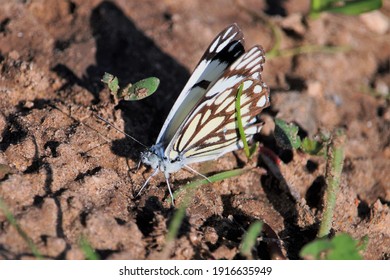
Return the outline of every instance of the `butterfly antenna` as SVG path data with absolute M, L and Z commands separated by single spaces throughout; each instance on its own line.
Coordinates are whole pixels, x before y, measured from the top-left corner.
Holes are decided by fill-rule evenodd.
M 119 132 L 123 134 L 131 139 L 142 146 L 146 148 L 148 147 L 141 142 L 132 136 L 121 130 L 107 120 L 100 116 L 101 115 L 95 114 L 96 117 L 104 122 Z
M 210 183 L 211 183 L 211 180 L 206 176 L 200 173 L 194 169 L 187 165 L 185 165 L 183 166 L 192 172 L 198 175 L 199 175 L 205 179 Z
M 149 182 L 151 178 L 157 174 L 159 170 L 160 169 L 156 169 L 149 177 L 145 182 L 141 188 L 138 192 L 136 196 L 137 198 Z

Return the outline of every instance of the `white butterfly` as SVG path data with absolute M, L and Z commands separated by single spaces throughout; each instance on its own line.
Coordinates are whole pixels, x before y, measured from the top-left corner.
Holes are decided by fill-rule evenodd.
M 243 35 L 237 24 L 232 24 L 220 33 L 209 46 L 172 108 L 160 132 L 155 145 L 141 153 L 141 161 L 155 169 L 153 173 L 146 181 L 139 192 L 147 185 L 150 179 L 160 171 L 164 173 L 173 204 L 173 197 L 169 182 L 170 174 L 184 168 L 203 176 L 190 167 L 189 164 L 216 159 L 224 154 L 243 147 L 239 136 L 236 121 L 235 103 L 238 87 L 243 83 L 243 89 L 241 99 L 241 112 L 243 125 L 247 139 L 251 139 L 253 135 L 259 132 L 262 126 L 257 120 L 256 116 L 270 104 L 268 87 L 261 79 L 262 66 L 265 62 L 264 51 L 260 46 L 255 46 L 245 53 Z

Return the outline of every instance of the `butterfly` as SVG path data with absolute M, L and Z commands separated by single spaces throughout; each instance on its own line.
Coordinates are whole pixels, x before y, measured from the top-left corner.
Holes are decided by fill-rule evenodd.
M 158 136 L 156 143 L 141 154 L 141 162 L 151 167 L 154 171 L 150 177 L 146 180 L 139 193 L 143 190 L 151 178 L 159 172 L 164 174 L 173 205 L 174 200 L 169 181 L 170 174 L 185 168 L 208 179 L 188 165 L 216 159 L 229 152 L 242 148 L 243 144 L 239 135 L 236 120 L 235 102 L 238 89 L 242 83 L 241 110 L 242 122 L 246 136 L 248 140 L 261 130 L 263 124 L 257 120 L 257 116 L 262 110 L 270 105 L 269 94 L 269 89 L 262 79 L 261 74 L 265 60 L 265 56 L 263 48 L 257 45 L 245 52 L 243 33 L 237 24 L 232 24 L 216 36 L 202 57 L 169 113 Z

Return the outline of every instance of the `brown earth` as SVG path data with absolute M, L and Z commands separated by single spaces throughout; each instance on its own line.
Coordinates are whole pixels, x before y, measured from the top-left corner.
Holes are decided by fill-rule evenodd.
M 149 258 L 200 259 L 240 258 L 239 245 L 246 229 L 256 219 L 264 220 L 269 227 L 253 254 L 254 258 L 278 258 L 271 245 L 281 241 L 282 252 L 287 258 L 297 259 L 302 246 L 315 238 L 322 212 L 325 165 L 323 158 L 278 148 L 273 137 L 273 116 L 297 123 L 303 135 L 313 136 L 320 130 L 332 131 L 336 127 L 344 127 L 347 135 L 346 156 L 340 192 L 335 211 L 332 233 L 346 232 L 358 239 L 368 235 L 369 241 L 364 259 L 390 259 L 390 112 L 389 106 L 390 64 L 389 16 L 390 2 L 386 1 L 380 11 L 362 16 L 350 16 L 323 14 L 317 19 L 308 19 L 306 1 L 286 1 L 283 6 L 270 7 L 261 1 L 195 1 L 140 1 L 60 0 L 52 1 L 7 1 L 0 5 L 0 160 L 1 167 L 0 197 L 44 257 L 50 259 L 84 259 L 79 243 L 80 236 L 85 237 L 103 259 L 145 259 Z M 202 186 L 196 191 L 174 245 L 162 255 L 168 226 L 174 212 L 163 177 L 158 175 L 140 197 L 136 197 L 137 191 L 152 171 L 144 166 L 137 170 L 141 147 L 97 119 L 93 114 L 98 113 L 147 145 L 152 145 L 173 103 L 197 62 L 215 35 L 231 22 L 237 22 L 245 33 L 247 48 L 257 43 L 270 50 L 275 42 L 270 23 L 282 29 L 282 49 L 311 45 L 332 46 L 348 46 L 349 50 L 330 53 L 323 51 L 268 59 L 264 71 L 264 79 L 271 89 L 271 107 L 262 114 L 266 124 L 260 139 L 264 147 L 281 158 L 280 171 L 289 189 L 282 188 L 281 180 L 272 174 L 260 155 L 247 163 L 243 151 L 231 153 L 215 161 L 194 165 L 195 169 L 207 175 L 244 166 L 252 170 L 241 176 Z M 121 102 L 117 105 L 100 81 L 105 71 L 117 75 L 124 85 L 153 75 L 161 79 L 161 85 L 157 93 L 139 102 Z M 34 257 L 26 242 L 0 210 L 0 259 L 29 259 Z M 195 176 L 183 170 L 173 176 L 172 183 L 175 190 Z

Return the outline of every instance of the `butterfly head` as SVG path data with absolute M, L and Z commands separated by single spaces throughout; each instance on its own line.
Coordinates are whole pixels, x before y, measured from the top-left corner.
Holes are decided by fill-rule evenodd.
M 141 152 L 141 160 L 143 164 L 151 166 L 154 169 L 158 169 L 161 165 L 161 157 L 159 157 L 151 148 L 143 152 Z
M 169 174 L 177 171 L 181 169 L 185 163 L 185 160 L 180 156 L 173 160 L 167 158 L 164 154 L 164 149 L 161 143 L 152 146 L 152 147 L 141 153 L 141 161 L 146 165 L 151 166 L 154 170 L 158 169 L 164 173 L 166 177 L 169 177 Z

